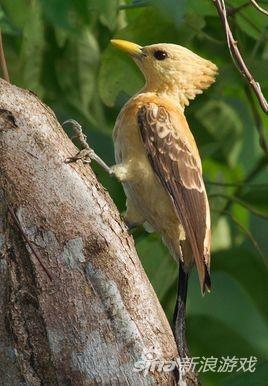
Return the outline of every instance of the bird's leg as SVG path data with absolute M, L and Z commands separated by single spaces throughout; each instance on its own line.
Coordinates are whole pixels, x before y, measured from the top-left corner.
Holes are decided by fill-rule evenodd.
M 111 167 L 106 164 L 95 152 L 88 144 L 86 135 L 82 132 L 82 126 L 76 121 L 71 119 L 64 122 L 63 125 L 69 123 L 71 124 L 74 132 L 74 138 L 76 138 L 80 145 L 81 149 L 75 156 L 69 158 L 64 162 L 68 163 L 75 162 L 81 159 L 84 164 L 89 163 L 93 160 L 99 164 L 109 175 L 114 176 L 121 182 L 127 181 L 128 177 L 128 168 L 123 164 L 118 164 Z
M 71 163 L 80 160 L 85 164 L 89 163 L 93 160 L 99 164 L 108 174 L 112 176 L 115 175 L 115 174 L 112 167 L 110 167 L 98 156 L 92 148 L 88 148 L 90 149 L 83 149 L 77 154 L 73 157 L 66 159 L 66 163 Z
M 125 164 L 117 164 L 110 167 L 102 160 L 88 144 L 86 135 L 82 132 L 82 126 L 76 121 L 71 119 L 64 122 L 63 125 L 68 123 L 72 124 L 72 128 L 74 132 L 74 138 L 76 138 L 80 145 L 81 149 L 76 155 L 65 160 L 66 164 L 67 163 L 75 162 L 81 159 L 84 164 L 89 163 L 93 160 L 99 164 L 108 174 L 117 178 L 120 182 L 124 182 L 129 180 L 130 176 L 129 167 Z
M 99 164 L 103 169 L 111 175 L 114 175 L 112 168 L 107 165 L 95 152 L 88 144 L 86 135 L 84 134 L 82 130 L 82 126 L 76 121 L 72 119 L 71 119 L 64 122 L 63 125 L 68 123 L 72 124 L 72 128 L 74 132 L 74 138 L 76 138 L 80 145 L 81 149 L 75 156 L 69 158 L 64 162 L 68 163 L 75 162 L 81 159 L 84 164 L 89 163 L 93 160 Z
M 186 313 L 186 305 L 188 282 L 188 274 L 184 271 L 182 262 L 180 262 L 179 269 L 179 277 L 177 299 L 173 317 L 174 331 L 175 339 L 177 346 L 180 358 L 184 358 L 189 357 L 189 353 L 186 338 L 186 325 L 185 321 Z

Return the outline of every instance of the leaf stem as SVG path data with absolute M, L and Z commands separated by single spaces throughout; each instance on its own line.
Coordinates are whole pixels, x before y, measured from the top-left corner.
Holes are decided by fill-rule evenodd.
M 146 0 L 142 1 L 136 2 L 129 4 L 123 4 L 118 6 L 118 11 L 125 10 L 136 8 L 141 8 L 152 5 L 151 4 L 151 1 Z
M 257 2 L 258 1 L 252 0 L 250 0 L 251 4 L 262 13 L 266 15 L 267 17 L 268 15 L 268 11 L 261 7 Z
M 244 181 L 245 184 L 249 182 L 255 178 L 267 165 L 267 158 L 268 157 L 265 156 L 261 157 L 255 166 L 251 171 L 246 177 Z M 242 184 L 241 186 L 238 186 L 234 193 L 235 196 L 239 196 L 243 188 Z M 223 211 L 225 211 L 229 209 L 232 203 L 232 200 L 229 200 L 223 209 Z
M 253 90 L 263 110 L 267 115 L 268 111 L 268 103 L 262 91 L 260 84 L 256 81 L 251 72 L 247 66 L 244 60 L 238 47 L 237 41 L 235 39 L 228 21 L 228 17 L 226 8 L 225 4 L 225 0 L 212 0 L 218 12 L 221 22 L 223 26 L 230 54 L 232 59 L 234 63 L 238 69 L 247 80 L 249 85 Z
M 208 180 L 205 180 L 205 184 L 218 186 L 227 187 L 244 187 L 258 188 L 260 189 L 264 188 L 268 188 L 268 183 L 258 183 L 254 184 L 254 183 L 251 184 L 244 181 L 238 182 L 216 182 Z
M 246 202 L 235 196 L 230 196 L 226 194 L 218 193 L 214 193 L 209 195 L 210 198 L 218 197 L 226 199 L 226 200 L 234 202 L 245 208 L 253 214 L 259 217 L 266 219 L 268 219 L 268 215 L 263 214 L 250 205 Z M 222 213 L 227 212 L 225 211 L 227 210 L 223 209 Z
M 258 243 L 251 232 L 233 216 L 233 214 L 228 211 L 222 211 L 214 209 L 213 212 L 219 212 L 231 218 L 231 219 L 238 228 L 243 231 L 248 238 L 251 242 L 255 248 L 262 259 L 266 266 L 268 268 L 267 263 L 264 257 L 264 255 Z

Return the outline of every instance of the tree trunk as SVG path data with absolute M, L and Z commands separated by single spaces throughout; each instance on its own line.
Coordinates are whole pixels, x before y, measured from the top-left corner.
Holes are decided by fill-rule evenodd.
M 163 385 L 173 385 L 175 378 L 174 372 L 150 372 L 145 377 L 143 372 L 133 372 L 134 363 L 141 358 L 144 352 L 154 350 L 154 355 L 168 361 L 178 355 L 170 327 L 156 296 L 145 274 L 135 250 L 133 240 L 108 194 L 98 182 L 90 167 L 79 162 L 75 164 L 65 164 L 65 159 L 76 154 L 77 150 L 64 132 L 52 111 L 33 94 L 0 80 L 0 384 L 7 386 L 28 385 Z

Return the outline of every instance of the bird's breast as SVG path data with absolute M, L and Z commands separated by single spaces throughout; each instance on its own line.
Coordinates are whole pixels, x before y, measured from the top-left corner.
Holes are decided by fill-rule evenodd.
M 116 163 L 124 164 L 127 168 L 129 177 L 127 182 L 123 184 L 127 198 L 133 202 L 138 211 L 145 216 L 147 222 L 155 229 L 161 232 L 165 229 L 173 228 L 175 230 L 181 228 L 170 197 L 162 185 L 159 179 L 154 172 L 148 158 L 137 122 L 137 113 L 144 101 L 134 100 L 126 105 L 118 116 L 113 135 L 115 148 L 115 153 Z

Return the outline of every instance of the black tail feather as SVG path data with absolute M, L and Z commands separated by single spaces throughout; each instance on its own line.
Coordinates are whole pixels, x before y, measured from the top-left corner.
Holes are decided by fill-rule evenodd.
M 205 274 L 203 286 L 203 293 L 204 295 L 206 288 L 210 293 L 211 289 L 211 280 L 209 270 L 207 266 L 205 264 Z
M 179 270 L 179 277 L 178 288 L 177 299 L 173 317 L 174 333 L 175 338 L 177 345 L 179 354 L 181 358 L 189 356 L 188 348 L 186 338 L 186 322 L 185 324 L 186 308 L 187 293 L 188 283 L 188 274 L 184 272 L 182 263 L 180 263 Z

